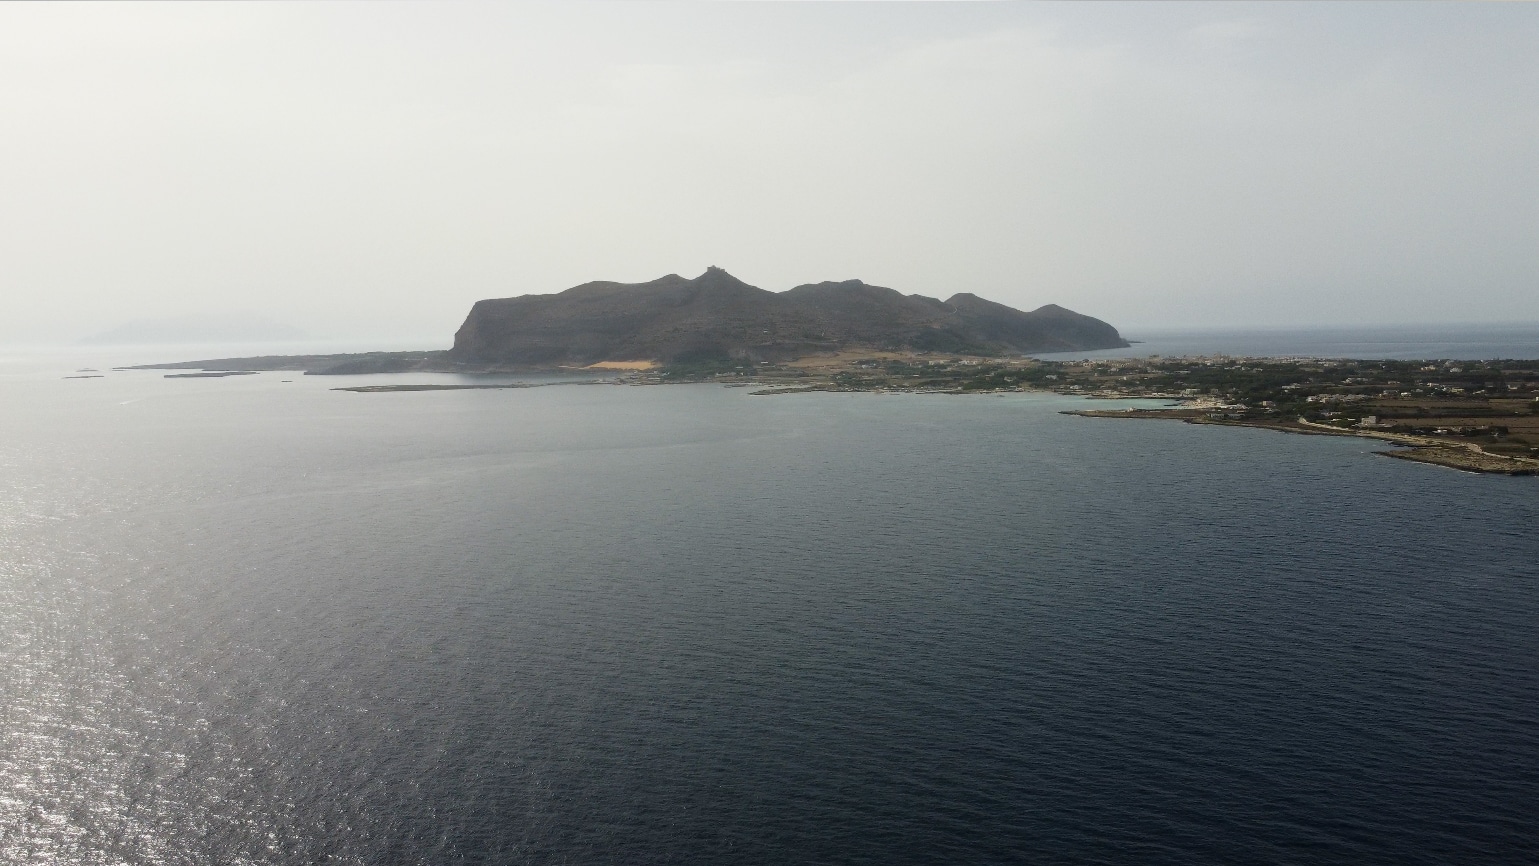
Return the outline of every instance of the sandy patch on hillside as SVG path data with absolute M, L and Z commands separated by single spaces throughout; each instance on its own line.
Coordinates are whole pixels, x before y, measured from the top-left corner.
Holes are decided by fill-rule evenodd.
M 656 366 L 655 362 L 648 360 L 606 360 L 589 365 L 583 369 L 602 370 L 649 370 Z

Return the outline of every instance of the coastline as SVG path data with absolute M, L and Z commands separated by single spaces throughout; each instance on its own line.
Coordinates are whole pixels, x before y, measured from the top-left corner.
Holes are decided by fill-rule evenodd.
M 1303 419 L 1268 421 L 1229 419 L 1215 419 L 1192 413 L 1204 412 L 1201 408 L 1184 407 L 1175 409 L 1083 410 L 1063 410 L 1061 414 L 1092 418 L 1119 418 L 1149 420 L 1177 420 L 1185 423 L 1216 426 L 1253 428 L 1300 435 L 1339 436 L 1374 439 L 1400 446 L 1406 450 L 1376 451 L 1377 455 L 1446 467 L 1476 473 L 1521 476 L 1539 475 L 1539 460 L 1488 453 L 1476 443 L 1450 443 L 1428 437 L 1374 430 L 1345 429 L 1307 421 Z
M 1258 428 L 1305 435 L 1353 436 L 1384 441 L 1396 448 L 1375 454 L 1485 474 L 1539 475 L 1539 361 L 1415 361 L 1217 356 L 1070 360 L 897 351 L 866 346 L 777 362 L 737 358 L 712 358 L 672 363 L 619 359 L 571 368 L 476 369 L 450 362 L 443 352 L 373 353 L 333 356 L 272 356 L 144 365 L 133 369 L 173 370 L 168 379 L 238 375 L 255 371 L 302 370 L 308 375 L 446 373 L 489 375 L 607 373 L 602 379 L 572 380 L 558 384 L 651 385 L 697 383 L 749 389 L 752 396 L 774 396 L 814 392 L 896 394 L 1050 393 L 1087 400 L 1166 400 L 1164 407 L 1143 409 L 1073 409 L 1063 413 L 1085 417 L 1182 420 L 1188 423 Z M 559 383 L 460 381 L 344 386 L 334 390 L 368 393 L 418 391 L 519 389 Z

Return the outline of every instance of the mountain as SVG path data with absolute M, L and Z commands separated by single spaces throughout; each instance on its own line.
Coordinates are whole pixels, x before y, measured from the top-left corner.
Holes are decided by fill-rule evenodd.
M 776 361 L 812 352 L 860 348 L 987 354 L 1094 350 L 1128 346 L 1112 325 L 1051 304 L 1027 313 L 962 292 L 945 301 L 852 280 L 803 285 L 778 294 L 752 286 L 713 266 L 700 276 L 690 280 L 673 274 L 645 283 L 591 282 L 554 294 L 477 301 L 456 335 L 450 358 L 464 363 L 549 364 L 587 364 L 605 360 L 681 361 L 729 357 Z

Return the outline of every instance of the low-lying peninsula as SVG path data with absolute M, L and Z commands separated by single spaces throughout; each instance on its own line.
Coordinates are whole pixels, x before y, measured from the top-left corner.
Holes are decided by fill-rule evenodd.
M 772 394 L 812 390 L 984 392 L 1043 390 L 1093 399 L 1154 399 L 1168 402 L 1164 407 L 1066 410 L 1065 414 L 1096 418 L 1181 420 L 1189 423 L 1253 427 L 1289 433 L 1370 437 L 1405 447 L 1379 454 L 1473 471 L 1521 475 L 1539 474 L 1539 361 L 1417 361 L 1223 357 L 1120 359 L 1064 362 L 1035 359 L 872 357 L 828 366 L 822 371 L 798 369 L 788 375 L 780 369 L 736 373 L 775 387 L 757 393 Z M 663 370 L 658 376 L 690 375 L 689 371 Z
M 1189 423 L 1252 427 L 1308 435 L 1345 435 L 1377 439 L 1404 447 L 1377 454 L 1471 471 L 1520 475 L 1539 475 L 1539 361 L 1424 361 L 1245 358 L 1217 357 L 1105 362 L 1077 367 L 1078 390 L 1093 396 L 1144 396 L 1156 390 L 1181 402 L 1158 409 L 1074 410 L 1068 414 L 1104 418 L 1171 419 Z

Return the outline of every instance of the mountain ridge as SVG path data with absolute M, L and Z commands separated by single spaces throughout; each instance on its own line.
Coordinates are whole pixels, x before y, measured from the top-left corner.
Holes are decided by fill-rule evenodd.
M 1074 351 L 1127 347 L 1127 341 L 1108 323 L 1050 303 L 1028 313 L 961 291 L 945 301 L 852 280 L 803 284 L 778 294 L 746 283 L 717 266 L 690 280 L 673 273 L 644 283 L 588 282 L 557 293 L 477 301 L 457 333 L 449 357 L 460 362 L 583 365 L 608 360 L 643 360 L 670 362 L 729 357 L 772 362 L 810 353 L 859 348 L 986 354 Z

